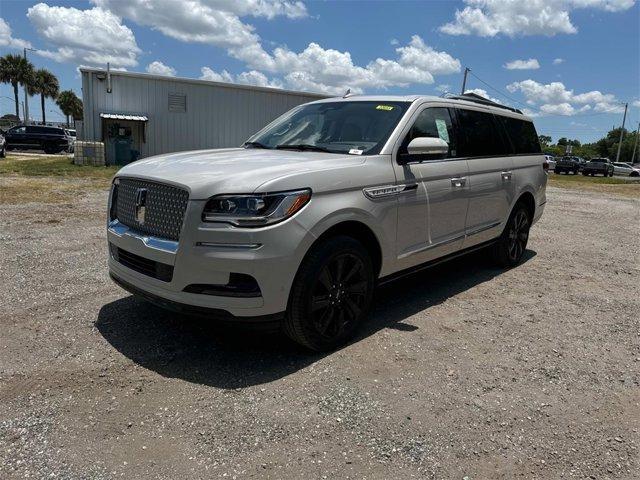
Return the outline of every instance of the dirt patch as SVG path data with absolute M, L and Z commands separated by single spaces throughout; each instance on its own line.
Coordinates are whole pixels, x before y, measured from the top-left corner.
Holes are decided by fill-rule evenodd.
M 127 295 L 107 279 L 104 222 L 107 192 L 88 189 L 68 203 L 0 203 L 0 285 L 0 478 L 132 478 L 459 478 L 479 479 L 640 478 L 640 331 L 638 286 L 640 282 L 640 200 L 598 193 L 549 188 L 546 213 L 533 230 L 525 263 L 508 271 L 496 270 L 479 254 L 400 281 L 378 290 L 376 308 L 356 342 L 330 355 L 310 355 L 281 337 L 230 331 L 163 311 Z

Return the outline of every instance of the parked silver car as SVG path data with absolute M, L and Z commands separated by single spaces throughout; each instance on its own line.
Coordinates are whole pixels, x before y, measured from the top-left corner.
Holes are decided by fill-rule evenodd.
M 640 176 L 640 165 L 633 166 L 626 163 L 618 162 L 613 162 L 614 170 L 614 174 L 619 175 L 623 175 L 635 177 L 636 176 Z
M 115 175 L 109 201 L 108 236 L 110 273 L 116 284 L 165 308 L 243 322 L 278 322 L 292 339 L 313 350 L 330 350 L 348 341 L 370 310 L 376 283 L 479 248 L 488 248 L 499 265 L 512 268 L 523 259 L 531 227 L 544 212 L 547 175 L 534 123 L 516 110 L 475 99 L 410 96 L 364 96 L 326 99 L 296 107 L 250 138 L 243 147 L 159 155 L 127 165 Z

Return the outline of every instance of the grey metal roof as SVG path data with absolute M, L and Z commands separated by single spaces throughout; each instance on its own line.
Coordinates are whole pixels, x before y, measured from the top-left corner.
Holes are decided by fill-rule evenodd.
M 215 81 L 197 79 L 182 77 L 166 76 L 137 72 L 132 72 L 117 70 L 110 70 L 110 76 L 114 76 L 131 77 L 143 79 L 156 80 L 194 84 L 209 85 L 226 88 L 234 89 L 253 90 L 271 92 L 276 92 L 309 96 L 319 98 L 327 98 L 327 95 L 309 92 L 288 90 L 272 87 L 266 87 Z M 104 69 L 80 67 L 80 72 L 103 74 L 106 76 L 107 71 Z

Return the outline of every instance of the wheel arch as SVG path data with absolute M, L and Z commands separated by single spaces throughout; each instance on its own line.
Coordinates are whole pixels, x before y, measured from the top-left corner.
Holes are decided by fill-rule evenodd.
M 515 206 L 519 204 L 524 204 L 528 211 L 531 220 L 533 220 L 535 216 L 536 210 L 536 200 L 534 195 L 530 190 L 526 190 L 521 192 L 513 206 L 512 211 Z
M 383 256 L 381 243 L 372 228 L 363 222 L 356 220 L 343 220 L 330 226 L 317 237 L 306 252 L 305 257 L 319 244 L 329 238 L 342 235 L 351 237 L 360 242 L 370 254 L 373 263 L 375 276 L 377 278 L 382 268 Z

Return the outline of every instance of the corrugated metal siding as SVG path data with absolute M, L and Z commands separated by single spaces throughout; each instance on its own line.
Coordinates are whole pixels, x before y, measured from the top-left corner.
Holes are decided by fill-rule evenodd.
M 86 140 L 102 140 L 100 113 L 121 113 L 147 116 L 146 144 L 141 145 L 141 155 L 144 157 L 168 152 L 212 148 L 234 147 L 240 145 L 249 137 L 278 116 L 297 105 L 318 99 L 317 95 L 245 88 L 236 88 L 203 83 L 195 83 L 176 79 L 112 74 L 112 94 L 106 91 L 106 80 L 98 80 L 94 71 L 82 71 L 84 111 L 84 134 Z M 186 96 L 186 111 L 169 111 L 169 94 L 182 94 Z

